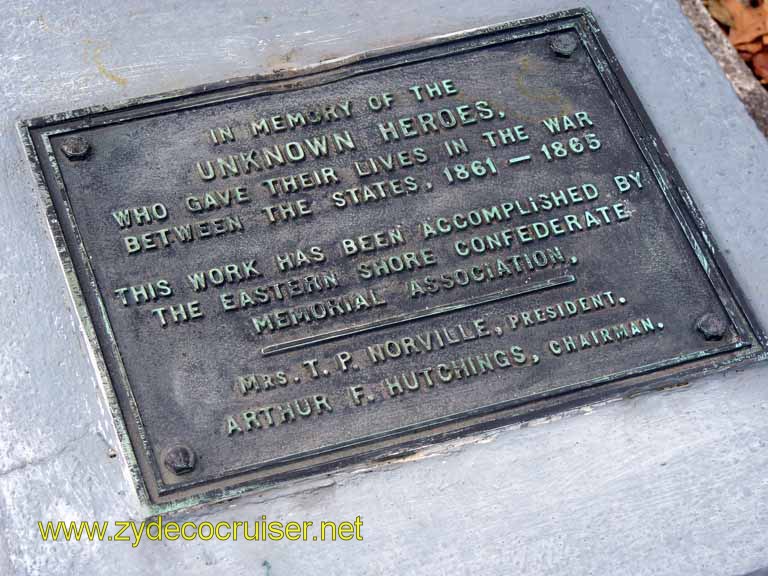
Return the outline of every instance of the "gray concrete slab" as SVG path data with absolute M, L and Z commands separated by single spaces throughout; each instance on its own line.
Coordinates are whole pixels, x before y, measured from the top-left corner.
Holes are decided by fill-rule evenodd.
M 436 1 L 239 3 L 228 6 L 205 2 L 50 2 L 26 0 L 4 3 L 0 31 L 0 324 L 0 574 L 239 574 L 536 574 L 726 575 L 751 573 L 768 565 L 768 480 L 768 393 L 765 366 L 693 382 L 690 387 L 610 403 L 434 449 L 406 462 L 310 480 L 179 517 L 216 522 L 221 519 L 344 520 L 364 516 L 363 543 L 145 542 L 135 550 L 125 543 L 42 543 L 37 533 L 36 520 L 120 520 L 144 516 L 120 460 L 109 453 L 119 445 L 99 394 L 14 125 L 18 119 L 287 67 L 298 67 L 334 57 L 574 6 L 565 0 L 490 0 L 479 5 Z M 674 0 L 594 1 L 590 3 L 763 324 L 768 325 L 767 193 L 764 179 L 768 145 Z

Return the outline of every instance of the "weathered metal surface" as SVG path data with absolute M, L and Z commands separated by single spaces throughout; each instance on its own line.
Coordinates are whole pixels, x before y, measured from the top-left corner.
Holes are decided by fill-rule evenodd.
M 376 455 L 387 449 L 490 426 L 610 393 L 756 358 L 763 348 L 731 288 L 687 192 L 589 13 L 578 11 L 468 33 L 398 53 L 376 54 L 301 75 L 256 80 L 135 101 L 121 107 L 33 120 L 23 126 L 50 192 L 50 219 L 97 362 L 119 403 L 150 495 L 155 502 L 242 484 L 262 484 Z

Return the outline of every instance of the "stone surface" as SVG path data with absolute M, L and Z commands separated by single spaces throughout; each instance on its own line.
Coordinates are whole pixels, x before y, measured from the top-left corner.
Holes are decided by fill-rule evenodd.
M 768 562 L 768 480 L 768 397 L 766 365 L 696 381 L 689 386 L 618 401 L 435 448 L 402 461 L 313 479 L 179 516 L 176 520 L 250 520 L 262 516 L 284 520 L 346 520 L 362 515 L 364 542 L 144 542 L 135 550 L 126 543 L 42 543 L 36 530 L 36 520 L 124 520 L 144 517 L 120 457 L 111 457 L 120 445 L 99 392 L 45 225 L 41 204 L 13 126 L 18 119 L 283 68 L 297 67 L 356 52 L 574 6 L 562 0 L 490 0 L 481 5 L 399 1 L 240 3 L 226 10 L 212 3 L 86 2 L 61 3 L 23 0 L 6 5 L 0 31 L 0 302 L 0 574 L 220 574 L 224 572 L 263 574 L 525 574 L 738 575 L 762 570 Z M 733 89 L 673 0 L 595 1 L 590 3 L 763 325 L 768 324 L 768 265 L 765 225 L 768 204 L 764 174 L 768 144 L 739 102 Z

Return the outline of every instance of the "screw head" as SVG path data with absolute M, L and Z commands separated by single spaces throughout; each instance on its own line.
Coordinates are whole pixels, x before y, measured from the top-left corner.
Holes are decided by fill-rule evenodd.
M 193 471 L 196 465 L 196 456 L 193 450 L 187 446 L 179 444 L 173 447 L 166 452 L 163 462 L 168 469 L 177 475 L 182 475 Z
M 563 33 L 554 37 L 550 43 L 550 47 L 558 56 L 566 58 L 570 57 L 578 47 L 578 39 L 573 33 Z
M 721 340 L 725 334 L 728 328 L 728 325 L 721 315 L 713 313 L 706 313 L 697 320 L 695 326 L 698 332 L 700 332 L 707 341 L 714 341 Z
M 61 146 L 61 150 L 68 159 L 75 161 L 85 159 L 90 154 L 91 148 L 89 143 L 84 138 L 77 136 L 73 137 L 67 138 Z

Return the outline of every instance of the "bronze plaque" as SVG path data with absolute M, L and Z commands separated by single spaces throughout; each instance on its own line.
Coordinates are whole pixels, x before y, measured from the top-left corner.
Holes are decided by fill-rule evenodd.
M 53 235 L 120 430 L 128 431 L 131 459 L 152 503 L 229 496 L 243 489 L 399 453 L 458 434 L 480 430 L 643 387 L 661 385 L 761 356 L 763 347 L 689 195 L 590 12 L 579 10 L 458 34 L 398 50 L 365 55 L 302 72 L 228 83 L 28 121 L 20 125 L 46 195 Z

